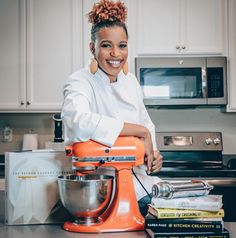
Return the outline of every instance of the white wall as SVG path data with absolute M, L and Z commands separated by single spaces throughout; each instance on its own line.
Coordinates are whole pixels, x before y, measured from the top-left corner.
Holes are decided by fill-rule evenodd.
M 22 144 L 23 134 L 28 133 L 33 129 L 33 132 L 38 134 L 39 144 L 39 148 L 44 148 L 46 140 L 47 141 L 53 140 L 54 123 L 52 118 L 52 114 L 39 114 L 27 113 L 23 114 L 18 113 L 14 113 L 10 114 L 0 114 L 0 132 L 1 134 L 5 125 L 9 124 L 13 131 L 13 142 L 2 142 L 2 136 L 0 136 L 0 154 L 4 154 L 4 152 L 9 151 L 14 151 L 21 150 Z

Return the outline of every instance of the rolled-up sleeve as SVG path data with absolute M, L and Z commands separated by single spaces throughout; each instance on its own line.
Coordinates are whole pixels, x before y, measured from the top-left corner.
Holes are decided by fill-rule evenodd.
M 117 120 L 117 119 L 105 116 L 101 116 L 96 129 L 91 137 L 92 140 L 98 141 L 108 146 L 112 146 L 119 135 L 123 127 L 124 123 L 123 121 Z
M 124 122 L 115 118 L 95 113 L 91 111 L 91 105 L 93 98 L 93 91 L 89 84 L 90 83 L 83 82 L 83 80 L 69 79 L 67 83 L 64 88 L 64 101 L 61 114 L 64 126 L 65 132 L 65 138 L 67 143 L 72 143 L 78 141 L 86 141 L 91 139 L 108 146 L 112 146 L 116 140 L 120 133 L 123 127 Z

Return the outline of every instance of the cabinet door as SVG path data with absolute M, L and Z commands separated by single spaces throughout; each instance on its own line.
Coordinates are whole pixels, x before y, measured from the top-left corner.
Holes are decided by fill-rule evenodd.
M 144 0 L 138 0 L 137 27 L 138 54 L 217 54 L 221 54 L 225 53 L 225 46 L 226 42 L 225 38 L 226 32 L 226 0 Z
M 236 112 L 236 1 L 234 0 L 229 0 L 229 48 L 228 67 L 228 73 L 229 71 L 228 78 L 228 100 L 229 98 L 228 106 L 227 110 L 230 112 Z
M 216 54 L 220 54 L 224 53 L 225 46 L 226 26 L 226 0 L 182 0 L 181 4 L 182 4 L 180 16 L 181 16 L 181 30 L 180 34 L 181 48 L 183 49 L 183 53 L 191 53 Z
M 8 0 L 1 0 L 0 3 L 0 66 L 0 110 L 8 110 L 25 108 L 24 102 L 25 102 L 25 37 L 25 31 L 24 24 L 25 26 L 24 9 L 24 1 Z
M 92 24 L 88 23 L 88 19 L 87 15 L 91 10 L 94 4 L 94 3 L 99 2 L 96 0 L 83 0 L 83 33 L 82 31 L 83 37 L 83 67 L 86 67 L 88 64 L 91 58 L 93 58 L 93 56 L 90 51 L 89 44 L 91 41 L 91 30 Z
M 60 111 L 63 99 L 63 86 L 68 76 L 75 70 L 81 67 L 81 47 L 82 49 L 81 30 L 81 8 L 82 4 L 80 0 L 27 0 L 27 88 L 26 92 L 27 104 L 27 110 L 34 111 Z
M 138 43 L 137 52 L 139 55 L 144 54 L 156 54 L 175 53 L 177 52 L 176 47 L 178 48 L 180 43 L 179 40 L 179 15 L 180 9 L 179 11 L 180 4 L 179 0 L 140 0 L 138 1 L 137 24 L 137 39 Z

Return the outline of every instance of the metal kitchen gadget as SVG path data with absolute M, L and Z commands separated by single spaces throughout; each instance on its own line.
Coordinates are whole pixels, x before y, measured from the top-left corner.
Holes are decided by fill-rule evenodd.
M 79 142 L 75 143 L 71 146 L 66 148 L 66 154 L 72 158 L 72 164 L 75 171 L 75 175 L 61 176 L 58 179 L 60 199 L 67 210 L 75 217 L 74 221 L 65 222 L 63 228 L 68 231 L 77 232 L 95 233 L 106 232 L 129 231 L 140 230 L 144 230 L 144 218 L 140 213 L 135 193 L 131 169 L 134 166 L 140 165 L 144 163 L 144 147 L 143 143 L 140 139 L 133 137 L 119 137 L 115 143 L 111 148 L 91 140 L 86 142 Z M 115 168 L 115 186 L 113 186 L 113 176 L 99 175 L 92 173 L 99 167 L 111 167 Z
M 206 181 L 198 180 L 193 180 L 189 181 L 176 181 L 168 182 L 166 181 L 157 183 L 152 186 L 152 193 L 154 197 L 164 198 L 168 199 L 175 198 L 184 197 L 203 196 L 209 194 L 209 190 L 213 189 L 213 186 L 208 184 Z

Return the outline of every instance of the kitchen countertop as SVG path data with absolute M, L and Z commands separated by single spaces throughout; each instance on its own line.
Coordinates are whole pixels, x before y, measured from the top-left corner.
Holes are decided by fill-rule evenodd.
M 61 225 L 21 225 L 9 226 L 5 225 L 4 206 L 4 193 L 6 192 L 0 190 L 0 237 L 9 238 L 47 238 L 56 238 L 54 237 L 61 238 L 101 238 L 150 238 L 144 231 L 130 232 L 105 233 L 97 234 L 90 234 L 80 233 L 68 232 L 62 229 Z M 225 227 L 229 230 L 230 234 L 230 238 L 236 238 L 236 230 L 235 226 L 236 222 L 229 222 L 225 223 Z
M 29 238 L 33 237 L 36 238 L 56 238 L 54 237 L 61 238 L 116 238 L 146 238 L 150 237 L 143 231 L 131 232 L 104 233 L 100 234 L 90 234 L 80 233 L 68 232 L 62 229 L 61 225 L 21 225 L 9 226 L 5 225 L 4 218 L 5 220 L 4 211 L 4 191 L 0 191 L 0 237 L 9 238 Z

